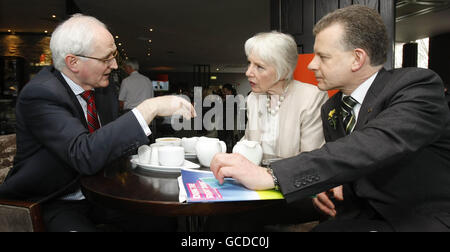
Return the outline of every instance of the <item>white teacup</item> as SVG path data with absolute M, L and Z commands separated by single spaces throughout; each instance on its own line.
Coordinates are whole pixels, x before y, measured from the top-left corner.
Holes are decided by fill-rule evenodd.
M 162 138 L 159 138 L 155 140 L 155 142 L 161 145 L 170 146 L 181 146 L 181 140 L 180 138 L 172 137 L 166 137 Z
M 159 160 L 159 146 L 156 144 L 152 144 L 151 147 L 151 155 L 150 164 L 155 166 L 159 166 L 160 165 Z
M 200 137 L 196 145 L 196 150 L 197 156 L 202 166 L 209 167 L 214 156 L 218 153 L 225 153 L 227 149 L 225 142 L 218 140 L 220 139 L 214 138 Z
M 263 154 L 261 143 L 254 141 L 243 140 L 239 142 L 233 147 L 233 153 L 238 153 L 242 155 L 255 164 L 259 166 L 262 160 Z
M 196 145 L 198 141 L 199 137 L 185 138 L 186 137 L 182 138 L 182 145 L 185 150 L 186 153 L 192 153 L 190 154 L 196 153 Z
M 143 145 L 138 148 L 138 152 L 139 162 L 143 164 L 149 164 L 151 161 L 151 147 L 147 145 Z
M 165 166 L 170 166 L 174 167 L 183 165 L 184 161 L 185 154 L 184 153 L 184 148 L 180 146 L 159 146 L 161 147 L 157 147 L 158 151 L 158 156 L 160 165 Z

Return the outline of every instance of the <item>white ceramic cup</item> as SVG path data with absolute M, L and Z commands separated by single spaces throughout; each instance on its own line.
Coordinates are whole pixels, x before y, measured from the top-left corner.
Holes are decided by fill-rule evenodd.
M 233 148 L 232 152 L 234 153 L 238 153 L 242 155 L 255 164 L 259 166 L 262 160 L 263 156 L 263 152 L 262 147 L 260 143 L 255 141 L 241 140 L 243 141 L 238 142 Z
M 164 138 L 159 138 L 155 140 L 155 142 L 161 145 L 168 146 L 181 146 L 181 142 L 182 142 L 180 138 L 172 137 L 162 137 Z
M 184 152 L 184 148 L 180 146 L 162 146 L 158 147 L 158 154 L 159 162 L 161 166 L 168 166 L 175 167 L 182 166 L 184 162 L 184 158 L 185 156 Z
M 196 151 L 198 159 L 199 160 L 201 165 L 205 167 L 210 167 L 213 157 L 218 153 L 225 153 L 227 149 L 225 142 L 218 140 L 220 139 L 214 138 L 200 137 L 196 145 Z
M 159 166 L 160 165 L 159 160 L 159 146 L 155 144 L 153 144 L 151 148 L 151 153 L 150 164 L 155 166 Z
M 151 161 L 151 147 L 147 145 L 143 145 L 138 148 L 138 154 L 139 162 L 143 164 L 149 164 Z
M 185 150 L 186 154 L 187 153 L 195 154 L 196 152 L 196 145 L 199 138 L 197 137 L 192 137 L 190 138 L 182 138 L 182 145 Z

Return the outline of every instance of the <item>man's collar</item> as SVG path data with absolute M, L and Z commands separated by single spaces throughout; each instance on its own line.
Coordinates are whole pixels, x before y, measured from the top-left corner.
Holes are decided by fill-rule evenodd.
M 61 73 L 62 77 L 63 77 L 75 95 L 79 95 L 85 91 L 84 89 L 73 81 L 62 72 Z
M 367 93 L 378 74 L 380 72 L 377 72 L 374 74 L 368 79 L 364 82 L 356 89 L 354 91 L 351 95 L 359 104 L 362 104 Z

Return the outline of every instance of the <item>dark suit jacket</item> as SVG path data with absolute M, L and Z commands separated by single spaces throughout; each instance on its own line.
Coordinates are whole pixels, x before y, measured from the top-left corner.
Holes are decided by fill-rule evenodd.
M 14 165 L 5 181 L 0 187 L 0 198 L 42 201 L 69 193 L 79 188 L 78 178 L 83 175 L 92 175 L 97 173 L 106 165 L 122 156 L 129 154 L 141 145 L 148 143 L 148 139 L 132 112 L 118 118 L 118 102 L 111 89 L 106 88 L 96 90 L 96 104 L 102 127 L 93 134 L 89 134 L 84 113 L 76 97 L 58 70 L 49 67 L 42 70 L 24 87 L 19 96 L 16 108 L 17 122 L 17 153 L 15 158 Z
M 354 132 L 345 137 L 342 121 L 338 120 L 335 129 L 329 121 L 329 112 L 335 109 L 338 116 L 340 109 L 341 92 L 334 96 L 322 108 L 322 119 L 327 143 L 323 148 L 288 159 L 273 163 L 274 172 L 280 181 L 282 191 L 288 201 L 292 201 L 311 196 L 343 184 L 347 184 L 355 197 L 348 197 L 344 194 L 344 200 L 356 200 L 363 204 L 368 204 L 398 231 L 429 231 L 448 230 L 450 223 L 450 117 L 444 97 L 442 80 L 431 70 L 413 68 L 390 71 L 381 70 L 365 97 Z

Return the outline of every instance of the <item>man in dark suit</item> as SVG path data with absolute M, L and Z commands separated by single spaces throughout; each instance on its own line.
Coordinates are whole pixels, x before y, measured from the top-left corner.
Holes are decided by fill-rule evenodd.
M 320 149 L 273 163 L 269 169 L 255 166 L 241 156 L 221 154 L 214 158 L 211 168 L 221 183 L 225 177 L 233 177 L 249 188 L 259 190 L 279 187 L 288 202 L 312 196 L 316 207 L 333 218 L 317 226 L 316 231 L 450 231 L 450 117 L 444 97 L 442 81 L 433 71 L 415 68 L 387 71 L 382 67 L 386 59 L 388 41 L 385 27 L 379 13 L 369 8 L 355 5 L 330 13 L 315 26 L 315 57 L 308 67 L 314 71 L 322 90 L 337 89 L 341 91 L 322 106 L 322 120 L 327 143 Z
M 117 98 L 108 87 L 110 72 L 118 67 L 116 62 L 117 50 L 113 37 L 104 24 L 92 17 L 77 14 L 63 23 L 53 32 L 50 45 L 52 51 L 54 66 L 42 70 L 22 90 L 16 106 L 17 122 L 17 152 L 14 164 L 5 181 L 0 187 L 0 198 L 37 201 L 42 203 L 45 226 L 48 231 L 95 231 L 97 222 L 106 221 L 103 217 L 111 216 L 111 220 L 123 218 L 119 213 L 102 208 L 86 200 L 80 190 L 79 180 L 80 176 L 88 176 L 100 172 L 105 166 L 118 159 L 131 154 L 140 146 L 148 143 L 148 136 L 151 132 L 147 125 L 157 116 L 168 116 L 174 114 L 180 114 L 188 118 L 196 115 L 192 105 L 181 98 L 171 96 L 149 99 L 143 102 L 132 111 L 118 118 L 118 105 Z

